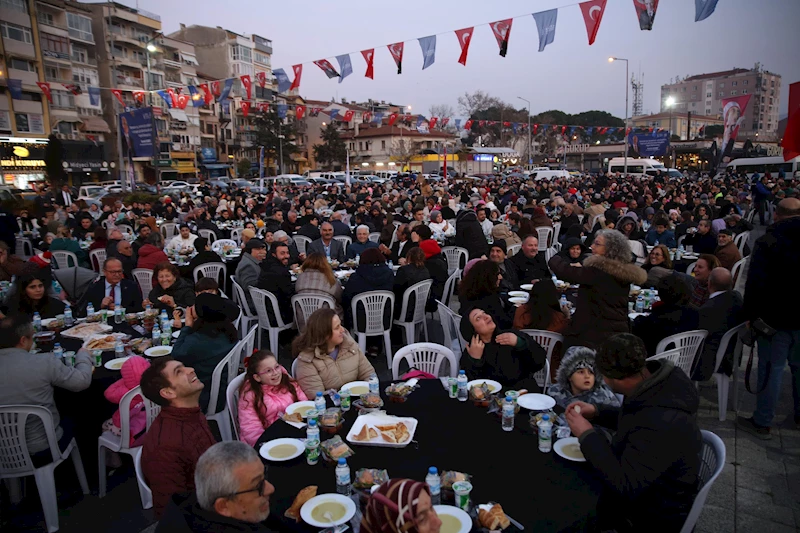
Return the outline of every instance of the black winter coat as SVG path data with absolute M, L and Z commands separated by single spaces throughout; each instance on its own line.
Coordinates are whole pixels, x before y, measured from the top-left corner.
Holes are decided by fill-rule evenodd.
M 546 360 L 546 352 L 533 338 L 518 330 L 502 330 L 499 326 L 495 331 L 491 342 L 485 344 L 483 355 L 481 359 L 473 359 L 465 348 L 460 360 L 460 368 L 465 371 L 469 380 L 482 379 L 491 379 L 499 382 L 505 387 L 517 390 L 524 389 L 536 393 L 542 391 L 534 378 L 535 373 L 543 368 Z M 516 346 L 499 345 L 495 340 L 498 335 L 507 332 L 515 334 L 520 340 Z M 461 331 L 468 343 L 471 342 L 474 330 L 466 317 L 461 320 Z
M 364 292 L 381 290 L 393 291 L 394 274 L 387 264 L 382 263 L 380 264 L 363 264 L 358 266 L 345 285 L 342 296 L 342 304 L 345 314 L 345 325 L 348 329 L 352 329 L 353 321 L 351 306 L 352 299 L 356 296 Z
M 527 258 L 521 250 L 508 260 L 510 264 L 514 269 L 514 274 L 519 284 L 529 284 L 532 280 L 547 279 L 551 277 L 544 254 L 540 252 L 532 258 Z
M 458 213 L 455 226 L 456 228 L 455 245 L 467 249 L 469 253 L 469 260 L 479 258 L 484 255 L 488 255 L 489 251 L 488 244 L 475 212 L 470 210 L 463 210 Z
M 185 308 L 194 305 L 196 296 L 193 287 L 191 283 L 182 278 L 177 278 L 175 282 L 168 288 L 165 291 L 158 282 L 154 279 L 154 287 L 149 294 L 148 298 L 155 309 L 166 309 L 171 318 L 171 313 L 174 309 L 158 300 L 159 297 L 167 295 L 173 298 L 176 306 Z M 99 307 L 94 308 L 99 309 Z
M 649 356 L 656 355 L 656 347 L 661 340 L 668 336 L 698 329 L 699 325 L 699 311 L 689 306 L 673 306 L 659 305 L 654 307 L 650 315 L 637 317 L 633 322 L 632 333 L 644 341 Z
M 192 533 L 196 532 L 213 533 L 243 532 L 254 533 L 268 533 L 272 531 L 264 522 L 252 523 L 246 522 L 223 516 L 211 511 L 207 511 L 200 507 L 196 495 L 192 493 L 174 494 L 165 509 L 164 513 L 155 530 L 156 533 Z M 266 522 L 273 522 L 275 513 L 272 513 Z
M 268 254 L 266 258 L 261 262 L 261 272 L 258 279 L 257 288 L 268 291 L 274 294 L 278 302 L 281 316 L 284 322 L 288 324 L 293 321 L 293 315 L 291 302 L 291 298 L 295 293 L 294 286 L 291 279 L 291 274 L 288 268 L 278 261 L 274 255 Z M 271 306 L 267 304 L 267 310 L 270 320 L 274 320 L 273 312 Z
M 447 261 L 443 254 L 440 253 L 425 260 L 425 266 L 434 282 L 431 288 L 429 300 L 426 309 L 427 313 L 436 311 L 437 307 L 435 300 L 442 300 L 445 284 L 448 278 L 448 272 Z
M 409 287 L 424 280 L 431 279 L 431 274 L 425 266 L 419 267 L 409 264 L 399 268 L 394 278 L 393 291 L 395 295 L 394 316 L 395 320 L 410 321 L 413 316 L 413 311 L 416 301 L 413 295 L 409 298 L 406 317 L 401 317 L 400 315 L 404 293 Z

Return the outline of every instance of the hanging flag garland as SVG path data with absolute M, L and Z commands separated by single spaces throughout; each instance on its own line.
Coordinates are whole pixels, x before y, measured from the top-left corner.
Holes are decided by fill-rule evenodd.
M 298 105 L 295 109 L 295 115 L 298 120 L 302 119 L 304 115 L 306 110 L 306 106 L 302 105 Z
M 344 121 L 346 122 L 351 122 L 355 113 L 353 110 L 347 110 L 344 115 Z
M 246 92 L 246 96 L 247 100 L 252 99 L 252 83 L 250 75 L 242 75 L 240 78 L 242 84 Z
M 404 47 L 404 42 L 399 42 L 387 46 L 398 68 L 397 73 L 398 75 L 402 73 L 402 63 Z
M 695 22 L 699 22 L 704 20 L 714 13 L 718 0 L 695 0 L 696 13 L 695 18 Z
M 367 69 L 365 73 L 365 77 L 372 79 L 374 79 L 374 72 L 373 68 L 374 62 L 374 48 L 372 49 L 364 50 L 361 52 L 367 64 Z
M 507 53 L 509 38 L 513 19 L 508 19 L 497 21 L 490 24 L 491 27 L 498 44 L 500 50 L 498 55 L 505 57 Z
M 256 79 L 259 85 L 262 89 L 266 87 L 267 78 L 266 77 L 266 72 L 263 71 L 261 72 L 256 73 Z
M 558 11 L 557 9 L 549 10 L 532 14 L 536 24 L 539 37 L 539 46 L 538 51 L 542 52 L 548 44 L 551 44 L 554 40 L 555 35 Z
M 590 0 L 579 4 L 582 11 L 590 45 L 594 43 L 598 31 L 601 23 L 607 0 Z
M 392 113 L 389 115 L 388 122 L 388 126 L 393 126 L 398 117 L 398 114 L 396 113 Z
M 340 83 L 348 76 L 353 72 L 351 60 L 349 54 L 335 56 L 340 68 L 339 83 Z
M 654 20 L 658 6 L 659 0 L 633 0 L 634 5 L 641 30 L 646 31 L 652 30 Z
M 432 129 L 436 126 L 438 119 L 438 117 L 431 117 L 429 121 L 429 128 Z
M 301 81 L 303 66 L 302 64 L 297 64 L 292 67 L 294 75 L 294 79 L 289 89 L 290 91 L 299 88 Z
M 125 104 L 125 103 L 122 96 L 122 91 L 117 89 L 112 89 L 111 91 L 112 93 L 117 99 L 122 106 L 126 105 Z
M 242 101 L 241 103 L 241 107 L 242 113 L 245 118 L 248 116 L 251 105 L 251 102 L 247 101 Z
M 50 104 L 52 105 L 53 101 L 52 100 L 51 87 L 49 82 L 35 82 L 45 96 Z
M 422 51 L 423 59 L 423 64 L 422 71 L 434 64 L 436 51 L 436 35 L 425 37 L 418 39 Z
M 470 27 L 459 30 L 455 30 L 455 33 L 458 39 L 461 49 L 461 53 L 458 62 L 463 65 L 466 66 L 468 52 L 474 30 L 474 27 Z

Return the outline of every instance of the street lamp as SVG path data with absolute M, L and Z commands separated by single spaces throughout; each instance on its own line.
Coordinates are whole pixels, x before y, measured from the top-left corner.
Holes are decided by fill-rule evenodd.
M 518 96 L 517 98 L 527 103 L 528 113 L 528 136 L 527 155 L 528 165 L 532 165 L 531 150 L 531 105 L 530 101 L 524 98 Z
M 670 110 L 669 122 L 669 126 L 670 127 L 668 127 L 670 138 L 673 133 L 672 132 L 672 111 L 676 101 L 674 97 L 671 96 L 667 98 L 665 102 L 665 106 Z
M 626 65 L 625 90 L 625 142 L 624 165 L 624 174 L 627 175 L 627 168 L 628 148 L 629 144 L 628 137 L 628 109 L 629 97 L 628 90 L 629 68 L 629 63 L 628 59 L 613 57 L 608 58 L 608 62 L 620 61 L 624 61 Z
M 155 115 L 153 111 L 152 77 L 151 72 L 151 61 L 150 54 L 160 51 L 155 45 L 155 40 L 164 34 L 159 32 L 146 42 L 145 47 L 147 51 L 146 55 L 147 63 L 147 80 L 146 87 L 148 92 L 149 102 L 151 109 L 151 118 L 153 134 L 155 136 L 153 146 L 153 157 L 152 164 L 154 171 L 156 180 L 156 184 L 160 184 L 160 174 L 157 162 L 157 159 L 160 152 L 160 142 L 155 120 Z M 123 183 L 121 179 L 121 184 Z

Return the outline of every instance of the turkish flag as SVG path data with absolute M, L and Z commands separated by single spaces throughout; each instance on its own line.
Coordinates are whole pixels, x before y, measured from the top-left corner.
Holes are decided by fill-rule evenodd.
M 251 97 L 252 91 L 252 83 L 250 75 L 241 75 L 240 79 L 246 91 L 246 95 L 248 100 L 250 100 L 252 96 Z
M 472 119 L 470 119 L 466 121 L 464 125 L 464 129 L 471 130 L 474 122 Z
M 459 30 L 456 30 L 455 33 L 458 39 L 461 49 L 461 53 L 458 62 L 463 65 L 466 65 L 468 51 L 474 31 L 474 27 L 470 27 Z
M 306 106 L 301 105 L 297 105 L 295 111 L 295 115 L 298 120 L 302 119 L 304 115 L 306 110 Z
M 122 97 L 122 91 L 117 89 L 112 89 L 111 91 L 113 95 L 117 98 L 121 105 L 124 106 L 125 104 Z
M 209 87 L 209 83 L 204 83 L 199 85 L 199 88 L 203 91 L 204 95 L 204 101 L 205 105 L 206 105 L 210 104 L 213 100 L 213 96 Z
M 446 117 L 442 119 L 442 124 L 441 122 L 442 128 L 443 128 L 447 126 L 449 122 L 450 118 L 448 117 Z
M 393 126 L 398 117 L 398 114 L 396 113 L 391 113 L 388 118 L 388 124 L 389 126 Z
M 251 102 L 247 101 L 242 101 L 241 104 L 241 108 L 243 116 L 246 117 L 248 116 L 251 105 Z
M 133 97 L 136 102 L 140 103 L 144 103 L 145 92 L 143 91 L 134 91 L 133 93 Z
M 781 146 L 783 147 L 783 155 L 785 162 L 800 155 L 800 82 L 795 82 L 790 85 L 789 90 L 789 101 L 788 118 L 786 128 Z
M 172 103 L 172 107 L 177 107 L 177 98 L 174 89 L 168 87 L 167 92 L 170 97 Z
M 372 113 L 370 112 L 364 112 L 362 115 L 362 122 L 364 123 L 368 123 L 370 122 L 372 117 Z
M 589 41 L 589 45 L 592 45 L 595 41 L 596 36 L 599 29 L 606 5 L 607 0 L 590 0 L 579 4 L 583 15 Z
M 314 61 L 315 66 L 316 65 L 325 72 L 326 76 L 330 79 L 335 77 L 339 77 L 340 75 L 333 66 L 327 59 L 320 60 Z
M 189 96 L 185 94 L 179 94 L 174 100 L 176 103 L 176 107 L 180 109 L 185 109 L 187 105 L 190 100 Z
M 505 121 L 504 123 L 503 121 L 503 126 L 505 127 L 509 127 L 511 126 L 511 122 Z
M 346 122 L 350 122 L 353 118 L 355 112 L 353 110 L 349 110 L 345 112 L 344 117 L 344 121 Z
M 479 120 L 478 124 L 480 127 L 484 127 L 486 123 L 486 121 L 484 120 Z
M 367 64 L 367 69 L 364 76 L 374 80 L 374 68 L 373 70 L 374 62 L 374 48 L 372 49 L 364 50 L 361 52 Z
M 631 129 L 630 127 L 626 129 L 626 136 L 629 135 L 632 129 L 632 127 Z
M 567 130 L 567 126 L 562 126 L 561 129 L 561 133 L 562 135 L 565 134 L 566 130 Z
M 266 72 L 257 72 L 255 76 L 261 88 L 265 88 L 266 82 Z
M 402 42 L 391 44 L 387 46 L 398 68 L 397 73 L 400 74 L 402 73 L 402 63 L 404 47 L 404 43 Z
M 489 23 L 495 36 L 500 50 L 499 54 L 503 57 L 505 57 L 507 53 L 508 43 L 513 19 L 509 18 L 509 19 L 502 20 L 491 23 Z
M 50 83 L 48 82 L 36 82 L 37 86 L 38 85 L 42 92 L 46 97 L 50 104 L 53 104 L 52 99 Z
M 487 121 L 487 125 L 490 126 L 494 126 L 496 123 L 496 121 Z
M 216 80 L 211 82 L 211 90 L 213 94 L 215 97 L 219 97 L 221 94 L 220 80 Z
M 431 118 L 429 121 L 429 129 L 433 129 L 435 126 L 438 120 L 438 117 L 431 117 Z
M 294 80 L 291 85 L 289 91 L 293 90 L 300 87 L 303 66 L 302 64 L 292 65 L 292 67 L 294 74 Z
M 264 113 L 268 112 L 269 104 L 270 103 L 264 102 L 257 104 L 257 108 L 260 112 Z

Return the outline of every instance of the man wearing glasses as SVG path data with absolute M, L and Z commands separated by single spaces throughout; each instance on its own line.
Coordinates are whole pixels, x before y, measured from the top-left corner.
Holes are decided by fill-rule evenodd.
M 84 295 L 76 307 L 76 312 L 85 314 L 86 306 L 91 303 L 96 311 L 103 309 L 112 311 L 118 307 L 124 308 L 127 313 L 138 312 L 143 310 L 141 293 L 137 282 L 125 279 L 122 262 L 116 258 L 108 258 L 103 265 L 103 276 L 89 286 Z
M 246 444 L 236 441 L 215 443 L 198 460 L 194 475 L 195 493 L 175 495 L 166 509 L 155 532 L 194 531 L 238 531 L 265 532 L 270 531 L 264 523 L 270 512 L 270 497 L 276 489 L 267 479 L 267 470 L 254 449 Z

